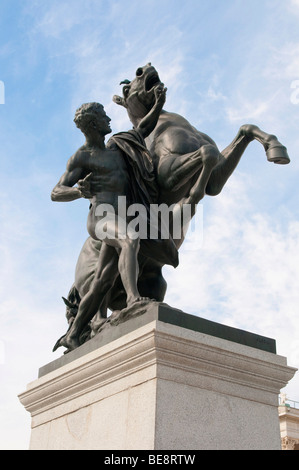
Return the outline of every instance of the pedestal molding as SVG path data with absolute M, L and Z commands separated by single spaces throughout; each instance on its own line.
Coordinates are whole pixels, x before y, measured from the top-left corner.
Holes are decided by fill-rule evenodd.
M 271 353 L 257 351 L 247 346 L 236 345 L 228 341 L 189 331 L 173 325 L 166 325 L 158 321 L 154 321 L 122 338 L 86 355 L 29 384 L 27 391 L 20 395 L 20 400 L 34 418 L 33 425 L 39 425 L 55 418 L 101 400 L 110 394 L 113 387 L 113 394 L 119 393 L 129 385 L 133 386 L 149 380 L 162 379 L 204 389 L 270 405 L 277 406 L 277 397 L 281 388 L 283 388 L 297 370 L 287 367 L 285 358 Z

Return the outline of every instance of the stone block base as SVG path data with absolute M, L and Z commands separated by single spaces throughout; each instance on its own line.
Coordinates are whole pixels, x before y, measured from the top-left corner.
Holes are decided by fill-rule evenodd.
M 145 314 L 106 332 L 101 339 L 100 334 L 78 349 L 41 369 L 39 378 L 28 385 L 27 390 L 18 397 L 32 417 L 31 450 L 182 450 L 260 450 L 281 450 L 278 410 L 278 394 L 293 376 L 296 370 L 288 366 L 285 358 L 277 355 L 273 349 L 273 340 L 230 328 L 189 315 L 161 304 L 153 304 Z

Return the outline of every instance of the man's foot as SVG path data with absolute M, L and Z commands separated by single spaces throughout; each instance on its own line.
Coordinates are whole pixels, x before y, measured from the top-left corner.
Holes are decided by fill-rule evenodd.
M 149 302 L 153 299 L 147 298 L 149 297 L 145 297 L 137 296 L 139 297 L 134 297 L 127 299 L 127 307 L 131 306 L 136 303 L 143 302 Z
M 91 332 L 90 336 L 91 338 L 95 336 L 96 334 L 100 332 L 104 324 L 107 323 L 107 318 L 101 318 L 94 321 L 91 326 Z

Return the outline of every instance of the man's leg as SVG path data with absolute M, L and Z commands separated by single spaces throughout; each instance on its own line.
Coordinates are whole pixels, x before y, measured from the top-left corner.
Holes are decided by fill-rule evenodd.
M 120 250 L 118 267 L 121 279 L 125 290 L 127 295 L 127 307 L 137 301 L 142 300 L 137 286 L 139 273 L 138 255 L 140 244 L 139 238 L 133 239 L 128 236 L 127 235 L 126 239 L 118 241 Z
M 70 329 L 64 338 L 62 338 L 60 345 L 67 347 L 71 350 L 74 349 L 80 345 L 79 338 L 81 333 L 85 327 L 98 311 L 101 304 L 105 299 L 106 294 L 108 293 L 114 282 L 118 274 L 117 264 L 118 262 L 118 256 L 115 248 L 103 243 L 100 253 L 97 269 L 91 286 L 89 291 L 81 300 L 78 312 Z

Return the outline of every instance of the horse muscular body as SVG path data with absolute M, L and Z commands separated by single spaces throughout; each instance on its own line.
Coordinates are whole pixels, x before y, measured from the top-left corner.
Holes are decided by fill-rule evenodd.
M 250 142 L 256 139 L 263 145 L 269 161 L 280 164 L 286 164 L 290 161 L 284 146 L 277 140 L 276 136 L 266 133 L 254 125 L 248 124 L 241 126 L 235 138 L 225 150 L 219 151 L 217 145 L 210 137 L 194 128 L 185 118 L 177 114 L 162 110 L 157 124 L 151 135 L 145 140 L 154 162 L 159 190 L 159 203 L 165 203 L 169 205 L 176 203 L 190 203 L 195 206 L 206 194 L 212 196 L 218 195 L 237 166 L 243 154 Z M 154 88 L 161 83 L 159 76 L 155 68 L 150 63 L 137 69 L 135 78 L 131 81 L 125 79 L 122 97 L 115 95 L 112 100 L 126 109 L 133 126 L 137 127 L 138 123 L 150 110 L 154 103 Z M 148 259 L 140 259 L 140 270 L 139 289 L 142 296 L 153 298 L 159 301 L 163 301 L 166 290 L 166 282 L 162 275 L 162 265 Z M 81 297 L 88 290 L 100 248 L 100 243 L 88 238 L 78 259 L 74 286 Z M 106 301 L 106 307 L 112 310 L 125 308 L 125 294 L 118 280 Z M 107 312 L 101 311 L 95 323 L 100 325 Z M 182 243 L 184 238 L 176 241 L 178 248 Z M 89 261 L 87 267 L 86 257 Z

